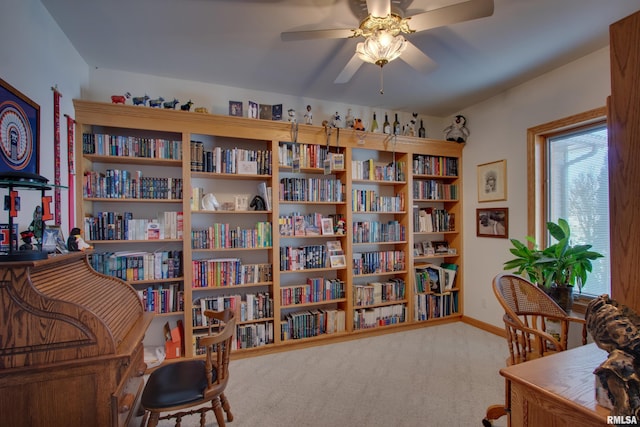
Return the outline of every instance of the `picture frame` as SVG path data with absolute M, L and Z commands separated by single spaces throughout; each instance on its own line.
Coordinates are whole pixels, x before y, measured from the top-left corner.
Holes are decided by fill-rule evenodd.
M 480 237 L 503 238 L 508 239 L 508 208 L 504 207 L 505 208 L 480 208 L 476 209 L 477 236 Z
M 242 117 L 243 117 L 243 103 L 240 101 L 229 101 L 229 116 Z
M 346 259 L 345 255 L 331 255 L 330 258 L 330 267 L 333 268 L 341 268 L 346 267 Z
M 43 230 L 42 250 L 51 253 L 68 253 L 66 242 L 63 232 L 60 226 L 49 225 Z
M 249 201 L 250 195 L 246 194 L 243 194 L 239 195 L 235 195 L 234 198 L 234 210 L 237 211 L 248 211 L 249 209 Z
M 248 115 L 247 113 L 248 118 L 257 119 L 259 118 L 259 104 L 256 102 L 252 101 L 248 101 Z
M 18 172 L 39 173 L 39 140 L 40 118 L 40 106 L 5 81 L 0 78 L 0 172 Z
M 334 230 L 333 219 L 331 218 L 321 218 L 322 235 L 332 235 L 334 234 Z
M 479 202 L 502 201 L 507 200 L 507 185 L 506 164 L 506 160 L 501 160 L 493 162 L 477 165 L 477 188 L 478 200 Z
M 432 241 L 432 246 L 434 249 L 434 253 L 435 255 L 439 255 L 448 254 L 449 252 L 449 243 L 446 241 Z

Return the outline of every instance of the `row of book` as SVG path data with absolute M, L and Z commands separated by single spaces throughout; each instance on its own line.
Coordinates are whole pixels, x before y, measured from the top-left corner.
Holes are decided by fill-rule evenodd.
M 355 284 L 353 288 L 354 304 L 357 307 L 374 305 L 392 301 L 397 301 L 404 300 L 406 289 L 404 280 L 400 278 L 393 278 L 383 282 L 371 282 L 364 285 Z
M 391 305 L 378 307 L 362 308 L 354 310 L 354 330 L 368 329 L 377 327 L 403 323 L 406 319 L 406 305 L 402 304 Z
M 459 292 L 455 291 L 449 293 L 440 295 L 436 294 L 419 294 L 414 296 L 414 321 L 420 321 L 445 317 L 459 312 Z
M 413 199 L 432 200 L 458 200 L 459 196 L 459 188 L 457 184 L 449 184 L 434 180 L 413 180 Z
M 297 247 L 287 246 L 279 248 L 280 258 L 280 271 L 290 271 L 320 268 L 326 267 L 328 258 L 327 257 L 327 248 L 323 245 L 309 245 Z
M 402 212 L 405 208 L 405 199 L 404 194 L 401 193 L 395 196 L 381 196 L 374 190 L 352 189 L 352 212 Z
M 236 148 L 238 147 L 228 149 L 217 146 L 212 148 L 211 150 L 204 148 L 204 143 L 200 141 L 191 141 L 191 171 L 232 174 L 246 174 L 271 175 L 272 154 L 270 150 L 259 150 Z
M 237 325 L 232 341 L 232 349 L 240 349 L 253 348 L 274 343 L 274 331 L 273 322 L 259 322 L 250 324 Z M 200 344 L 201 340 L 205 335 L 199 335 L 197 334 L 193 336 L 193 351 L 195 355 L 203 355 L 207 353 L 205 347 Z
M 413 208 L 414 232 L 442 232 L 455 231 L 455 214 L 443 209 L 428 207 L 420 209 L 416 204 Z
M 440 156 L 424 155 L 414 154 L 413 161 L 413 174 L 424 175 L 447 176 L 455 177 L 458 176 L 458 158 Z
M 124 136 L 105 134 L 101 134 L 83 133 L 83 154 L 92 154 L 109 156 L 163 159 L 182 160 L 182 141 L 156 138 L 147 138 L 131 136 Z
M 165 211 L 161 213 L 157 219 L 133 219 L 133 212 L 100 211 L 93 214 L 96 216 L 85 217 L 83 221 L 84 236 L 90 240 L 148 240 L 179 239 L 183 239 L 183 212 L 173 211 Z
M 182 289 L 182 285 L 173 283 L 159 284 L 150 286 L 145 289 L 137 291 L 146 312 L 150 312 L 158 314 L 163 313 L 180 312 L 184 310 L 184 292 Z
M 246 293 L 244 296 L 239 294 L 211 296 L 198 298 L 193 301 L 192 312 L 192 327 L 206 327 L 210 325 L 209 320 L 203 313 L 207 310 L 220 311 L 228 308 L 234 311 L 237 323 L 264 319 L 273 317 L 273 300 L 268 292 L 261 292 L 257 293 Z
M 387 251 L 382 251 L 358 253 L 353 253 L 352 272 L 355 275 L 372 274 L 399 271 L 403 271 L 406 267 L 405 252 L 400 250 L 391 250 Z
M 320 278 L 307 278 L 307 284 L 292 286 L 281 287 L 281 302 L 282 306 L 286 306 L 298 304 L 312 303 L 335 300 L 345 297 L 345 282 L 339 279 L 331 279 L 319 277 Z
M 170 251 L 142 252 L 125 251 L 117 252 L 96 252 L 89 255 L 89 261 L 91 265 L 97 272 L 129 281 L 151 280 L 177 278 L 182 277 L 182 251 L 178 250 Z
M 406 241 L 406 227 L 395 220 L 392 220 L 385 223 L 377 221 L 357 221 L 352 224 L 353 239 L 353 243 L 367 243 L 390 242 Z
M 270 282 L 272 279 L 272 264 L 267 263 L 253 264 L 243 264 L 239 258 L 217 258 L 219 259 L 192 260 L 192 272 L 193 276 L 192 287 L 197 288 L 234 286 L 238 285 Z
M 392 181 L 405 181 L 405 172 L 406 166 L 405 162 L 400 161 L 396 162 L 380 162 L 373 159 L 366 160 L 352 160 L 352 179 L 359 180 Z
M 344 185 L 339 179 L 321 178 L 300 178 L 291 177 L 287 178 L 281 178 L 279 183 L 280 191 L 280 201 L 297 201 L 320 202 L 344 202 Z
M 325 334 L 331 334 L 345 331 L 345 311 L 337 309 L 319 309 L 296 312 L 287 314 L 281 323 L 281 341 L 309 338 Z
M 451 263 L 441 263 L 440 266 L 433 264 L 423 264 L 414 266 L 415 276 L 415 293 L 433 293 L 442 294 L 454 289 L 456 276 L 458 268 L 457 264 Z
M 141 171 L 131 172 L 126 170 L 114 169 L 107 169 L 105 173 L 101 173 L 94 171 L 85 171 L 83 179 L 83 197 L 87 198 L 146 199 L 174 200 L 179 201 L 183 198 L 183 183 L 182 178 L 143 177 Z
M 255 228 L 248 229 L 244 229 L 238 226 L 234 227 L 227 223 L 215 223 L 205 229 L 195 230 L 191 231 L 191 247 L 194 249 L 210 249 L 233 248 L 268 248 L 272 246 L 272 228 L 270 222 L 257 222 Z
M 324 162 L 329 156 L 329 152 L 326 146 L 314 144 L 281 143 L 279 147 L 279 166 L 293 167 L 294 160 L 298 162 L 300 168 L 324 168 Z

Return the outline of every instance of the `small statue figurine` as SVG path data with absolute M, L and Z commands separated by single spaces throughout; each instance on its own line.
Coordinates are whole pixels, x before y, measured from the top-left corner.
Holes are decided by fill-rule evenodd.
M 35 237 L 36 243 L 41 245 L 44 229 L 46 225 L 42 218 L 42 208 L 39 204 L 34 210 L 33 219 L 28 228 L 28 230 L 33 233 L 32 237 Z
M 344 235 L 345 233 L 345 221 L 343 218 L 339 218 L 334 228 L 334 234 L 339 235 Z
M 640 417 L 640 373 L 638 368 L 640 360 L 640 317 L 628 307 L 622 306 L 605 294 L 594 299 L 588 304 L 585 316 L 587 328 L 597 346 L 609 353 L 608 358 L 593 371 L 596 377 L 596 399 L 600 405 L 611 409 L 611 415 L 618 416 Z
M 355 120 L 352 114 L 352 110 L 353 109 L 349 108 L 345 117 L 345 128 L 354 128 Z
M 34 235 L 32 231 L 28 230 L 25 230 L 20 233 L 23 243 L 19 248 L 20 251 L 28 251 L 33 250 L 35 249 L 32 243 L 32 239 Z
M 295 109 L 291 108 L 289 109 L 288 110 L 288 121 L 292 123 L 296 123 L 297 122 L 296 117 L 296 113 Z
M 342 124 L 341 118 L 338 112 L 336 112 L 331 118 L 330 122 L 329 123 L 330 127 L 334 128 L 338 128 L 341 127 L 341 122 Z
M 92 249 L 93 247 L 87 243 L 85 241 L 82 237 L 82 233 L 81 229 L 76 227 L 71 230 L 69 238 L 67 240 L 67 248 L 70 252 L 77 251 L 83 251 L 86 249 Z
M 305 124 L 312 125 L 313 118 L 310 104 L 306 106 L 306 111 L 307 111 L 304 116 L 305 122 Z
M 466 118 L 461 115 L 456 115 L 452 124 L 444 129 L 445 140 L 457 142 L 461 143 L 465 142 L 470 133 L 466 126 Z

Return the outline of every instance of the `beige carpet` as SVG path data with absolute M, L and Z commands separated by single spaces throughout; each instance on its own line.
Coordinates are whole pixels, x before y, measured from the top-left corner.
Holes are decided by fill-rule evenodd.
M 230 381 L 226 392 L 235 418 L 229 427 L 301 427 L 305 426 L 428 427 L 480 426 L 487 406 L 504 400 L 504 381 L 497 371 L 504 366 L 508 351 L 504 339 L 459 322 L 341 343 L 232 361 L 230 368 Z M 183 418 L 183 427 L 199 426 L 199 416 Z M 216 426 L 215 416 L 209 411 L 206 426 Z M 504 417 L 494 425 L 506 426 Z M 174 425 L 165 421 L 158 424 L 163 427 Z

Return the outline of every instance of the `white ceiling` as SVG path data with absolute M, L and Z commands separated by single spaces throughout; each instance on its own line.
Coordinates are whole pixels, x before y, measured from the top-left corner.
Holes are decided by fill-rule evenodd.
M 495 0 L 494 16 L 407 35 L 407 39 L 437 62 L 438 68 L 424 76 L 399 59 L 384 66 L 384 95 L 380 94 L 380 68 L 365 63 L 347 84 L 337 84 L 333 82 L 355 51 L 357 39 L 330 39 L 282 42 L 280 32 L 319 29 L 356 28 L 364 15 L 359 8 L 364 0 L 40 0 L 90 66 L 148 74 L 358 105 L 444 117 L 607 45 L 610 24 L 640 9 L 640 0 Z M 461 1 L 457 0 L 398 0 L 408 16 Z

